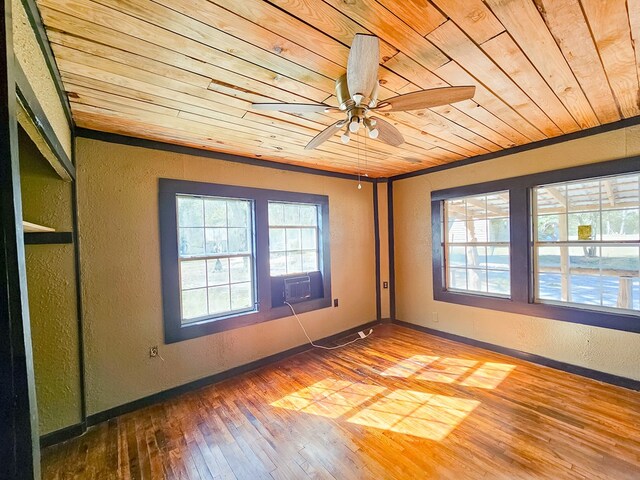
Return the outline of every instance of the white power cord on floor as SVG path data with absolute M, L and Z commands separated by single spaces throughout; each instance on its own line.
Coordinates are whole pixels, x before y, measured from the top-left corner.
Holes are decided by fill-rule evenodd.
M 311 339 L 308 334 L 305 328 L 299 318 L 292 305 L 285 301 L 284 304 L 288 305 L 303 331 L 309 343 L 314 347 L 327 350 L 331 350 L 341 348 L 351 344 L 357 341 L 368 337 L 373 333 L 373 329 L 369 329 L 369 332 L 365 334 L 362 331 L 358 332 L 359 337 L 353 340 L 343 344 L 330 347 L 315 344 Z

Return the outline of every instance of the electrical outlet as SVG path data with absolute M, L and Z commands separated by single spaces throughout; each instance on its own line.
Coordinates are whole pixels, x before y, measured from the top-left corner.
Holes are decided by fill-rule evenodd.
M 384 289 L 388 289 L 389 285 L 390 284 L 386 281 L 383 282 L 383 287 Z
M 150 358 L 158 357 L 159 355 L 159 348 L 156 344 L 156 346 L 151 346 L 149 349 L 149 354 Z
M 432 312 L 432 322 L 437 323 L 439 322 L 438 316 L 438 312 Z
M 337 298 L 333 300 L 333 305 L 334 307 L 338 307 L 338 303 L 339 303 Z

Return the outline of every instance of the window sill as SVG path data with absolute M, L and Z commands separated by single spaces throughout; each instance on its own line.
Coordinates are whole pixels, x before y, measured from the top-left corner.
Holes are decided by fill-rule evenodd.
M 531 303 L 505 298 L 484 296 L 473 294 L 468 294 L 449 291 L 435 290 L 434 295 L 434 300 L 449 303 L 525 315 L 533 317 L 545 318 L 629 332 L 640 333 L 640 315 L 623 313 L 616 313 L 598 310 L 593 310 L 568 306 L 543 303 Z
M 226 317 L 201 321 L 183 325 L 176 329 L 168 329 L 165 322 L 165 343 L 168 344 L 234 329 L 278 319 L 288 317 L 293 315 L 290 308 L 286 305 L 281 307 L 267 308 L 262 311 L 254 311 L 242 313 Z M 328 295 L 327 297 L 312 299 L 307 301 L 294 304 L 294 309 L 298 314 L 331 307 L 331 299 Z

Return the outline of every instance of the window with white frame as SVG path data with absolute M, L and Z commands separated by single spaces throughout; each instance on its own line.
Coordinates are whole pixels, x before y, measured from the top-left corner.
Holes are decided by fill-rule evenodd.
M 532 194 L 533 247 L 535 300 L 540 303 L 558 303 L 610 310 L 640 311 L 640 174 L 634 173 L 543 185 L 534 188 Z
M 204 318 L 208 318 L 253 310 L 255 305 L 252 203 L 250 200 L 229 198 L 188 195 L 177 195 L 178 243 L 179 275 L 182 323 L 194 322 Z
M 318 226 L 318 205 L 308 204 L 280 202 L 269 201 L 268 206 L 270 269 L 271 277 L 291 274 L 312 272 L 319 270 L 319 258 L 320 254 L 318 237 L 319 233 Z
M 511 291 L 510 284 L 510 239 L 509 194 L 508 190 L 477 195 L 444 200 L 443 232 L 444 270 L 445 285 L 447 290 L 508 297 Z

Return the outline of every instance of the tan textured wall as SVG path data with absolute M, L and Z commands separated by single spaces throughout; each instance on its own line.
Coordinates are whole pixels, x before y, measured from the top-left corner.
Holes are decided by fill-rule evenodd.
M 394 182 L 394 222 L 395 242 L 397 319 L 491 343 L 540 355 L 564 362 L 635 379 L 640 379 L 640 335 L 631 333 L 440 302 L 433 301 L 430 211 L 430 192 L 435 190 L 626 157 L 640 154 L 640 125 L 467 166 Z M 437 312 L 438 321 L 434 322 L 432 312 Z
M 80 422 L 80 395 L 74 252 L 73 245 L 25 245 L 29 303 L 40 428 L 40 435 Z M 21 128 L 19 145 L 23 214 L 25 220 L 55 228 L 60 231 L 72 231 L 71 185 L 61 180 Z
M 375 287 L 372 185 L 367 183 L 358 191 L 355 182 L 327 177 L 308 175 L 102 142 L 79 138 L 77 142 L 79 201 L 79 224 L 83 288 L 87 398 L 89 414 L 97 412 L 303 344 L 304 336 L 294 319 L 289 317 L 168 345 L 163 345 L 163 331 L 158 223 L 158 178 L 162 177 L 322 194 L 329 195 L 332 269 L 332 296 L 340 300 L 340 306 L 307 313 L 300 316 L 313 339 L 323 337 L 375 319 Z M 164 360 L 148 358 L 149 346 L 158 344 Z
M 48 120 L 51 124 L 62 146 L 70 158 L 71 156 L 71 132 L 53 80 L 46 64 L 45 59 L 30 24 L 21 0 L 12 0 L 13 18 L 13 34 L 14 52 L 16 59 L 24 71 Z
M 388 213 L 388 206 L 387 183 L 380 183 L 378 186 L 378 214 L 380 238 L 380 261 L 381 315 L 382 319 L 386 319 L 390 318 L 390 300 L 389 289 L 383 289 L 383 282 L 389 282 L 389 242 Z

